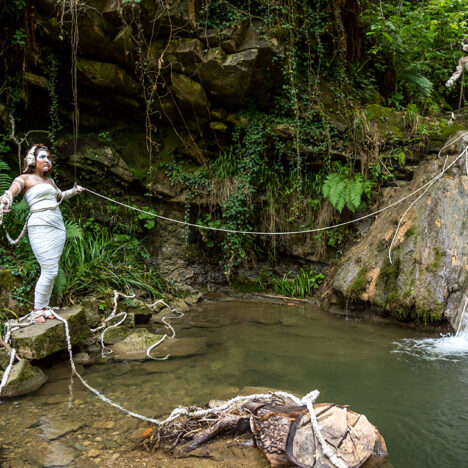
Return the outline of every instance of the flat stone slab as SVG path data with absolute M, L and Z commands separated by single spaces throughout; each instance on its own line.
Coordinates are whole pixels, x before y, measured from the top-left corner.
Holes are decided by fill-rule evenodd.
M 29 359 L 41 359 L 58 351 L 67 349 L 64 323 L 56 319 L 52 320 L 47 319 L 45 323 L 35 324 L 25 328 L 20 329 L 12 333 L 12 345 L 22 357 Z M 90 330 L 88 326 L 84 309 L 80 305 L 71 307 L 59 309 L 58 314 L 68 321 L 72 345 L 77 344 L 90 336 Z

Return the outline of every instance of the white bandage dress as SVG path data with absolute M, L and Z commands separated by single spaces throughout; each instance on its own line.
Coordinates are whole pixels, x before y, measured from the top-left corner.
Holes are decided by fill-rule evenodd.
M 29 241 L 35 256 L 41 268 L 41 273 L 35 288 L 34 303 L 34 309 L 40 309 L 49 306 L 50 297 L 53 289 L 54 282 L 58 272 L 59 264 L 65 242 L 66 232 L 61 213 L 58 204 L 59 190 L 50 184 L 46 183 L 39 183 L 30 188 L 25 194 L 24 197 L 31 211 L 31 215 L 28 221 L 28 233 Z

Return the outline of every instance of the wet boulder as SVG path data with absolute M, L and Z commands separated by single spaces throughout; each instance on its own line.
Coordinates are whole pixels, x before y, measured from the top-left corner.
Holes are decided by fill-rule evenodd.
M 254 69 L 258 53 L 257 49 L 251 49 L 236 53 L 227 55 L 220 49 L 210 49 L 204 57 L 199 70 L 201 81 L 209 97 L 214 101 L 233 106 L 239 106 L 242 100 L 247 94 L 250 88 L 252 74 Z
M 134 332 L 121 341 L 112 346 L 113 353 L 110 356 L 116 359 L 139 360 L 148 359 L 146 352 L 148 348 L 162 339 L 164 333 L 157 334 L 151 333 L 145 329 L 136 329 Z M 202 338 L 175 338 L 171 339 L 166 339 L 151 352 L 152 357 L 163 357 L 168 354 L 174 357 L 181 357 L 202 354 L 206 351 L 206 340 Z
M 274 57 L 283 53 L 284 47 L 276 38 L 268 37 L 265 33 L 265 31 L 261 31 L 261 25 L 258 23 L 248 25 L 242 37 L 242 43 L 238 45 L 237 50 L 238 52 L 250 50 L 256 50 L 258 53 L 257 64 L 255 65 L 262 67 L 268 67 L 272 62 Z
M 204 114 L 208 115 L 209 111 L 209 103 L 205 93 L 201 84 L 184 75 L 176 73 L 171 73 L 172 88 L 177 98 L 183 109 L 193 112 L 194 111 L 198 114 Z
M 202 62 L 204 51 L 203 43 L 199 40 L 194 38 L 178 38 L 171 41 L 163 58 L 165 65 L 171 63 L 172 70 L 181 72 L 187 75 L 192 76 L 196 79 L 198 78 L 198 68 Z M 153 55 L 157 56 L 158 51 L 161 55 L 163 49 L 156 49 L 156 55 L 154 52 L 156 46 L 152 46 Z
M 458 316 L 463 307 L 464 292 L 468 285 L 468 244 L 466 240 L 466 228 L 468 208 L 468 178 L 464 171 L 464 160 L 460 160 L 449 172 L 442 176 L 406 214 L 395 237 L 396 227 L 409 202 L 395 206 L 379 214 L 368 231 L 355 246 L 348 251 L 338 266 L 333 282 L 335 291 L 352 303 L 366 303 L 401 319 L 419 319 L 425 322 L 430 321 L 449 320 L 455 329 Z M 419 166 L 411 183 L 399 188 L 389 188 L 383 198 L 388 205 L 408 195 L 428 182 L 443 169 L 444 158 L 426 161 Z M 391 253 L 392 263 L 389 258 L 389 250 L 394 237 Z M 458 146 L 448 163 L 454 160 Z
M 139 96 L 140 90 L 140 86 L 122 67 L 116 64 L 79 57 L 77 61 L 77 67 L 79 72 L 90 82 L 96 87 L 109 92 L 118 93 L 129 96 Z
M 27 359 L 20 359 L 20 361 L 13 365 L 7 381 L 1 392 L 1 397 L 16 397 L 30 393 L 41 387 L 47 380 L 47 376 L 43 373 L 41 369 L 31 365 Z M 3 372 L 0 372 L 0 381 L 3 376 Z
M 69 161 L 72 165 L 83 169 L 83 174 L 85 178 L 91 176 L 95 184 L 97 180 L 102 180 L 108 177 L 116 176 L 124 182 L 130 182 L 136 179 L 126 163 L 116 150 L 109 146 L 96 145 L 90 144 L 81 148 L 81 150 L 71 156 Z
M 148 330 L 142 328 L 136 330 L 124 339 L 112 346 L 113 353 L 109 356 L 115 359 L 140 360 L 147 358 L 146 353 L 147 349 L 162 339 L 162 335 L 150 333 Z

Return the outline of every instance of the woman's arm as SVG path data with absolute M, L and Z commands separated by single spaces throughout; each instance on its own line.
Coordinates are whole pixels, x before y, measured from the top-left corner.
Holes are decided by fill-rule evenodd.
M 24 179 L 20 176 L 14 179 L 10 187 L 4 194 L 0 199 L 0 206 L 3 212 L 8 212 L 13 202 L 14 198 L 22 192 L 25 187 L 26 183 Z
M 75 183 L 73 188 L 62 192 L 59 188 L 58 190 L 59 192 L 57 198 L 60 201 L 66 200 L 78 194 L 81 194 L 84 188 L 80 186 Z
M 446 83 L 446 87 L 451 87 L 458 78 L 459 78 L 463 71 L 463 56 L 459 61 L 456 70 Z

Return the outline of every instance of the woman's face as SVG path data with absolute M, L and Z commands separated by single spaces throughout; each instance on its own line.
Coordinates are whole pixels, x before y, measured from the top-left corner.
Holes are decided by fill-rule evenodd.
M 48 151 L 44 149 L 40 149 L 36 157 L 36 168 L 39 172 L 46 173 L 52 169 L 52 163 L 49 157 L 49 155 Z

